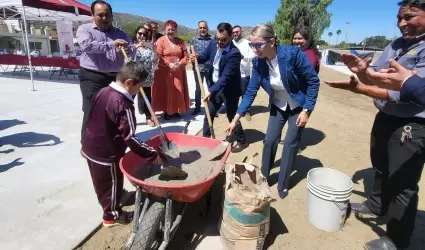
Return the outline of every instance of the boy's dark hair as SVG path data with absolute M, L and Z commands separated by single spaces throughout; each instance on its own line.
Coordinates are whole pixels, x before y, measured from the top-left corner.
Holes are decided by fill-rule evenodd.
M 148 71 L 144 68 L 142 64 L 132 61 L 125 63 L 122 67 L 120 71 L 117 75 L 117 81 L 123 83 L 127 80 L 129 79 L 133 80 L 134 84 L 141 83 L 139 82 L 145 81 L 148 76 Z
M 98 4 L 107 5 L 109 9 L 111 14 L 112 14 L 112 8 L 110 4 L 102 0 L 97 0 L 93 2 L 92 1 L 91 8 L 91 13 L 94 14 L 94 9 L 96 4 Z
M 226 31 L 230 37 L 232 34 L 232 28 L 231 24 L 227 23 L 220 23 L 219 25 L 218 23 L 217 29 L 219 33 L 220 31 L 220 33 L 224 31 Z

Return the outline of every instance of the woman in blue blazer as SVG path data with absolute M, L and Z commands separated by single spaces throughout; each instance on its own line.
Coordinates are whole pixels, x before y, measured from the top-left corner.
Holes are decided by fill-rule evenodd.
M 264 142 L 262 158 L 262 173 L 265 177 L 269 176 L 271 167 L 273 166 L 277 149 L 281 136 L 283 127 L 288 121 L 288 127 L 284 143 L 284 148 L 282 154 L 278 184 L 278 191 L 281 198 L 286 197 L 288 193 L 289 177 L 293 168 L 301 139 L 303 130 L 315 106 L 318 94 L 320 82 L 318 76 L 304 52 L 296 46 L 290 46 L 278 45 L 276 37 L 273 29 L 270 25 L 264 24 L 260 24 L 254 28 L 251 34 L 251 41 L 250 45 L 257 56 L 252 61 L 252 73 L 248 88 L 239 107 L 236 115 L 227 129 L 229 133 L 233 132 L 240 118 L 245 114 L 252 104 L 256 96 L 260 86 L 267 92 L 270 98 L 270 115 L 266 135 Z

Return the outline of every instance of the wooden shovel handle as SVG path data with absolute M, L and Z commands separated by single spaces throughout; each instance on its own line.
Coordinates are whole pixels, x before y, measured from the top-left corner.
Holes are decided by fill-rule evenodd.
M 130 60 L 123 46 L 120 46 L 121 51 L 123 55 L 124 56 L 126 61 L 129 62 Z
M 154 112 L 150 102 L 149 101 L 145 92 L 143 89 L 143 87 L 139 88 L 140 92 L 141 93 L 145 103 L 147 106 L 151 115 L 151 117 L 154 121 L 155 124 L 160 131 L 163 138 L 167 143 L 169 142 L 168 138 L 166 138 L 165 134 L 162 130 L 162 128 Z M 126 61 L 129 62 L 130 60 L 124 48 L 121 46 L 120 48 L 122 53 L 124 56 Z
M 203 100 L 205 111 L 207 119 L 211 134 L 213 139 L 215 139 L 215 135 L 213 127 L 213 125 L 210 113 L 209 111 L 208 102 L 204 100 L 205 96 L 205 92 L 203 84 L 202 79 L 200 72 L 199 65 L 196 57 L 196 53 L 193 45 L 190 46 L 193 55 L 195 55 L 195 68 L 197 75 L 198 79 L 198 83 L 201 91 L 201 95 Z M 189 51 L 189 55 L 190 57 L 190 53 Z

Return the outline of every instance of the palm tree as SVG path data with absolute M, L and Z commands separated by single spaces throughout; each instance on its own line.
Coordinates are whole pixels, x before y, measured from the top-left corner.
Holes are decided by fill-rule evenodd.
M 337 39 L 336 44 L 338 45 L 339 36 L 342 32 L 339 28 L 336 32 L 337 36 Z
M 330 40 L 333 35 L 333 33 L 331 32 L 328 33 L 329 39 L 328 45 L 330 46 L 331 45 Z

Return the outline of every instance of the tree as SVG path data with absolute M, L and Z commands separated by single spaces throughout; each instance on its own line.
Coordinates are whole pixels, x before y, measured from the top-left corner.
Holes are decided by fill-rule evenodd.
M 140 23 L 138 22 L 125 22 L 127 23 L 120 24 L 120 28 L 124 30 L 130 37 L 134 34 L 135 30 L 139 25 L 140 27 Z
M 373 47 L 382 48 L 386 47 L 390 42 L 391 44 L 391 40 L 388 39 L 384 36 L 371 36 L 373 37 L 369 37 L 364 40 L 366 44 L 365 46 L 368 47 Z
M 328 45 L 328 43 L 324 40 L 318 40 L 317 42 L 316 40 L 316 45 Z
M 339 28 L 336 32 L 337 36 L 337 39 L 336 44 L 338 44 L 339 36 L 342 32 Z
M 294 28 L 301 25 L 310 27 L 315 41 L 318 41 L 326 28 L 330 27 L 330 22 L 331 14 L 327 12 L 327 7 L 331 4 L 333 0 L 281 0 L 281 7 L 278 9 L 275 17 L 274 26 L 276 34 L 281 43 L 286 44 L 291 44 L 292 33 Z
M 333 33 L 331 32 L 328 33 L 329 39 L 329 40 L 328 44 L 331 45 L 330 40 L 333 35 Z

